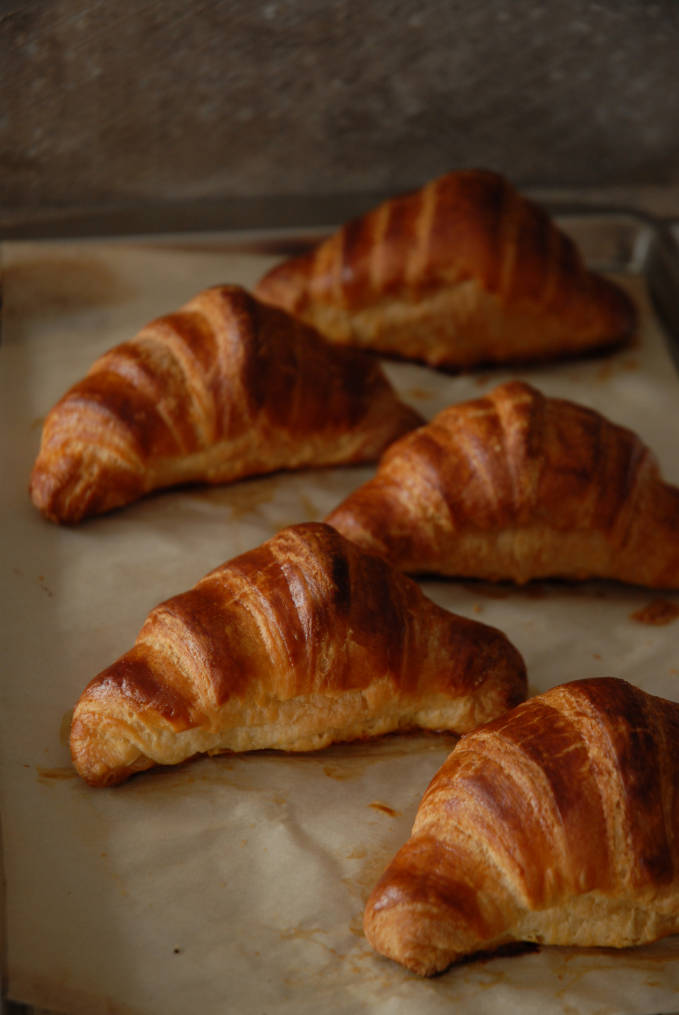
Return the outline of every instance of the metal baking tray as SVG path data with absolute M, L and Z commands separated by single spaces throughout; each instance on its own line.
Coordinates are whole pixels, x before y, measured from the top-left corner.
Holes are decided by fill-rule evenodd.
M 548 204 L 549 208 L 559 223 L 575 240 L 589 265 L 597 270 L 642 279 L 646 288 L 676 366 L 679 371 L 679 246 L 672 224 L 629 209 Z M 123 241 L 153 246 L 183 246 L 188 254 L 202 250 L 263 255 L 274 257 L 299 252 L 332 230 L 332 223 L 343 220 L 357 208 L 349 203 L 329 202 L 315 208 L 316 221 L 328 224 L 279 225 L 275 228 L 251 228 L 223 229 L 206 231 L 190 228 L 168 231 L 157 228 L 135 235 L 127 232 Z M 114 221 L 89 221 L 70 232 L 67 222 L 41 233 L 40 227 L 32 226 L 23 231 L 16 227 L 0 243 L 0 254 L 15 243 L 61 240 L 66 243 L 72 234 L 119 242 L 120 236 L 114 236 Z M 18 1001 L 4 1000 L 4 1015 L 49 1015 L 45 1008 L 34 1008 Z M 654 1011 L 643 1015 L 661 1015 Z
M 3 243 L 15 241 L 121 237 L 145 237 L 160 241 L 184 236 L 188 242 L 222 243 L 231 250 L 251 250 L 283 255 L 298 252 L 354 215 L 362 214 L 387 195 L 380 192 L 360 195 L 313 195 L 306 198 L 260 198 L 114 209 L 106 213 L 88 212 L 0 224 L 0 258 Z M 643 276 L 662 322 L 674 344 L 679 332 L 679 222 L 657 217 L 635 209 L 551 201 L 547 198 L 542 203 L 578 244 L 588 264 L 597 270 Z

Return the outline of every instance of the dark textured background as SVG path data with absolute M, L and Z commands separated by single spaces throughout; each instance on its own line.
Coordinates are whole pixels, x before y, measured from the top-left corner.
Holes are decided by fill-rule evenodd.
M 520 186 L 572 190 L 593 189 L 623 197 L 642 192 L 651 203 L 679 214 L 679 3 L 673 0 L 655 2 L 503 0 L 499 2 L 300 0 L 181 2 L 177 0 L 64 0 L 0 2 L 0 225 L 83 210 L 229 201 L 281 194 L 309 199 L 323 194 L 388 192 L 408 187 L 455 166 L 484 165 L 506 172 Z

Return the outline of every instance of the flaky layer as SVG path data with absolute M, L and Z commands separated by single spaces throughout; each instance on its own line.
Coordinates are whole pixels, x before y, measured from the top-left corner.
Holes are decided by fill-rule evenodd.
M 606 578 L 658 588 L 679 588 L 679 490 L 663 481 L 653 454 L 632 431 L 610 422 L 591 409 L 560 399 L 547 398 L 530 385 L 516 381 L 498 386 L 485 397 L 448 407 L 429 423 L 393 443 L 382 456 L 376 476 L 351 494 L 325 520 L 363 548 L 380 554 L 407 573 L 431 573 L 520 582 L 549 577 L 573 579 Z
M 331 347 L 315 332 L 276 308 L 264 306 L 238 286 L 221 286 L 206 290 L 175 313 L 152 322 L 132 340 L 111 350 L 95 362 L 86 377 L 72 387 L 47 416 L 29 488 L 35 505 L 52 521 L 71 522 L 124 505 L 156 489 L 194 482 L 221 483 L 276 470 L 373 460 L 395 438 L 422 421 L 418 414 L 399 401 L 378 364 L 360 354 Z
M 626 682 L 609 678 L 580 681 L 553 689 L 462 738 L 430 784 L 421 801 L 410 838 L 396 856 L 367 902 L 364 925 L 368 938 L 378 951 L 427 976 L 441 970 L 462 956 L 513 941 L 535 941 L 547 944 L 618 947 L 642 944 L 679 929 L 679 705 L 644 693 Z
M 446 612 L 424 596 L 417 585 L 376 557 L 364 553 L 325 524 L 311 523 L 286 529 L 271 540 L 209 573 L 192 589 L 159 605 L 149 614 L 132 649 L 88 684 L 74 712 L 70 746 L 76 768 L 91 785 L 109 785 L 153 764 L 175 764 L 196 754 L 273 748 L 293 751 L 318 749 L 332 742 L 369 737 L 411 728 L 468 730 L 525 698 L 525 667 L 519 654 L 500 631 Z
M 483 363 L 500 363 L 570 356 L 620 343 L 630 338 L 636 327 L 636 312 L 627 295 L 616 285 L 586 268 L 573 242 L 552 223 L 544 210 L 521 196 L 504 178 L 485 170 L 465 170 L 446 174 L 411 193 L 390 199 L 367 214 L 348 223 L 310 252 L 276 266 L 259 281 L 256 291 L 259 297 L 283 308 L 315 326 L 331 340 L 440 366 L 464 368 Z

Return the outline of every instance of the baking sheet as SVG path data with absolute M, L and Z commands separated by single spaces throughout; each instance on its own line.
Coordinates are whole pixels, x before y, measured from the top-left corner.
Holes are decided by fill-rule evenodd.
M 2 827 L 5 886 L 5 981 L 9 998 L 70 1014 L 166 1015 L 327 1011 L 329 1015 L 450 1011 L 496 1013 L 649 1013 L 679 1009 L 679 937 L 625 952 L 544 948 L 462 964 L 433 980 L 423 980 L 372 953 L 360 930 L 364 900 L 389 859 L 407 837 L 421 793 L 455 742 L 451 736 L 391 737 L 373 744 L 345 745 L 304 757 L 263 753 L 201 760 L 176 769 L 146 773 L 113 790 L 91 790 L 72 773 L 67 746 L 69 712 L 87 681 L 130 646 L 150 607 L 189 587 L 213 566 L 256 545 L 289 523 L 320 518 L 374 471 L 372 467 L 311 471 L 253 479 L 228 487 L 167 492 L 69 530 L 43 522 L 28 500 L 27 483 L 45 413 L 96 356 L 207 286 L 222 281 L 250 285 L 277 259 L 278 239 L 227 236 L 9 244 L 3 246 L 4 309 L 0 366 L 1 446 L 4 478 L 0 495 L 2 555 Z M 425 581 L 426 594 L 454 611 L 503 628 L 526 658 L 532 693 L 583 676 L 617 675 L 672 699 L 679 699 L 679 624 L 670 620 L 679 597 L 597 582 L 576 586 L 545 582 L 517 590 L 471 582 Z M 477 395 L 511 376 L 521 376 L 549 393 L 574 398 L 635 429 L 656 452 L 667 479 L 678 484 L 679 383 L 663 330 L 650 306 L 642 258 L 636 257 L 623 281 L 642 308 L 641 342 L 612 356 L 530 370 L 479 372 L 455 377 L 407 364 L 387 363 L 386 371 L 403 396 L 429 417 L 449 403 Z M 661 597 L 669 623 L 651 625 L 633 617 Z M 596 253 L 597 222 L 585 221 Z

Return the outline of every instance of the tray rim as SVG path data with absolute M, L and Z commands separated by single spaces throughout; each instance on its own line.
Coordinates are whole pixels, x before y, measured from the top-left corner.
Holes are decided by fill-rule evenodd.
M 180 219 L 153 220 L 153 212 L 149 218 L 135 218 L 136 224 L 149 227 L 138 231 L 126 231 L 126 222 L 116 218 L 116 212 L 38 223 L 28 222 L 5 230 L 0 220 L 0 298 L 2 291 L 3 252 L 16 244 L 102 244 L 121 245 L 139 243 L 154 246 L 180 245 L 195 249 L 203 245 L 212 250 L 223 246 L 225 251 L 284 257 L 303 251 L 336 229 L 347 217 L 344 212 L 367 200 L 366 196 L 344 195 L 311 199 L 307 204 L 303 215 L 295 202 L 287 212 L 297 212 L 300 222 L 281 222 L 280 199 L 271 199 L 269 206 L 278 210 L 272 217 L 278 224 L 263 226 L 254 218 L 246 225 L 242 215 L 230 219 L 233 225 L 224 225 L 223 214 L 209 227 L 195 227 L 196 219 L 188 219 L 183 227 Z M 653 308 L 666 337 L 672 360 L 679 374 L 679 223 L 629 206 L 594 204 L 583 201 L 546 200 L 541 203 L 562 228 L 572 232 L 578 222 L 585 228 L 606 227 L 613 250 L 606 258 L 593 260 L 583 251 L 586 262 L 596 270 L 641 275 L 645 279 Z M 308 222 L 309 213 L 318 215 L 322 208 L 324 216 Z M 368 199 L 367 208 L 374 206 L 374 197 Z M 0 314 L 0 346 L 2 341 L 2 322 Z M 229 204 L 219 203 L 223 213 Z M 166 216 L 169 210 L 163 205 L 162 211 Z M 577 237 L 581 250 L 583 237 Z
M 543 204 L 561 225 L 578 220 L 590 226 L 605 224 L 612 229 L 626 229 L 626 247 L 618 246 L 619 257 L 610 259 L 604 269 L 643 276 L 648 284 L 649 293 L 679 374 L 679 241 L 675 232 L 679 224 L 630 207 L 547 201 Z M 224 245 L 225 250 L 285 255 L 292 243 L 294 249 L 310 245 L 337 227 L 337 222 L 330 221 L 326 224 L 262 227 L 164 230 L 108 234 L 104 232 L 69 233 L 59 231 L 36 236 L 29 223 L 24 233 L 12 229 L 7 236 L 0 227 L 0 269 L 4 249 L 20 243 L 68 244 L 93 243 L 170 245 L 180 243 L 189 246 L 206 243 L 211 247 Z M 7 985 L 3 981 L 0 1008 L 2 1015 L 57 1015 L 50 1010 L 11 1000 L 6 994 Z M 1 842 L 2 819 L 0 815 L 0 882 L 4 881 Z M 4 921 L 4 905 L 0 905 L 1 915 Z M 2 927 L 0 942 L 5 933 Z

